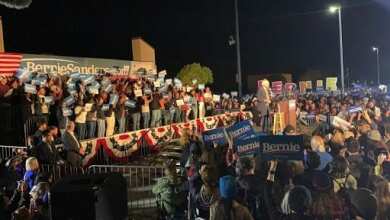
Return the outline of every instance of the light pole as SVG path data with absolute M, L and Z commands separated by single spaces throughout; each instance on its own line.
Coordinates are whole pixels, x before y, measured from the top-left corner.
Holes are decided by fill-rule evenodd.
M 342 18 L 341 13 L 342 9 L 341 6 L 331 6 L 329 9 L 330 13 L 334 13 L 338 12 L 339 26 L 339 35 L 340 53 L 340 64 L 341 78 L 342 94 L 344 94 L 344 64 L 343 45 L 343 39 L 342 22 Z
M 375 52 L 377 56 L 377 84 L 380 85 L 380 48 L 378 47 L 372 47 L 373 52 Z
M 240 45 L 239 23 L 238 4 L 238 0 L 235 0 L 235 20 L 236 42 L 236 47 L 237 65 L 237 75 L 236 79 L 238 84 L 238 91 L 240 98 L 242 95 L 242 81 L 241 64 Z

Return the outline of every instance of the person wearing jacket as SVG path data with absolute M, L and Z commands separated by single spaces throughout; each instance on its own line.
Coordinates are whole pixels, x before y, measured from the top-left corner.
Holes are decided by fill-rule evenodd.
M 219 179 L 219 189 L 220 199 L 213 203 L 210 208 L 210 220 L 254 220 L 247 208 L 239 203 L 234 199 L 237 193 L 235 177 L 231 176 L 224 176 Z

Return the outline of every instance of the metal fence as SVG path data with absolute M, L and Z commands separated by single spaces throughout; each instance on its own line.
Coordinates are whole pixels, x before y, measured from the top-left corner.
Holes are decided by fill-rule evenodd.
M 52 176 L 52 180 L 54 183 L 57 182 L 61 179 L 68 176 L 79 175 L 81 175 L 85 173 L 85 169 L 81 167 L 74 167 L 68 164 L 41 164 L 40 167 L 40 171 L 51 175 Z
M 164 167 L 138 166 L 131 166 L 97 165 L 93 165 L 88 168 L 88 173 L 93 174 L 105 173 L 109 173 L 114 172 L 121 173 L 126 180 L 128 192 L 128 206 L 130 211 L 149 210 L 157 207 L 156 198 L 152 192 L 152 188 L 155 184 L 158 178 L 164 177 Z
M 9 159 L 17 155 L 27 155 L 27 147 L 21 146 L 0 146 L 0 159 Z

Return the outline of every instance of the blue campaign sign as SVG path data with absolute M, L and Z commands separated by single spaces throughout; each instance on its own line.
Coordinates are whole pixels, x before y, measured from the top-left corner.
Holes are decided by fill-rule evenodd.
M 227 138 L 225 133 L 224 128 L 216 128 L 218 129 L 214 129 L 203 132 L 202 134 L 205 145 L 209 144 L 216 143 L 219 145 L 223 145 L 227 144 Z
M 235 124 L 228 128 L 226 128 L 226 131 L 231 139 L 234 140 L 245 136 L 249 136 L 254 134 L 255 133 L 251 124 L 250 121 L 246 120 Z
M 304 160 L 304 155 L 303 136 L 294 136 L 278 135 L 276 136 L 265 136 L 261 137 L 261 154 L 262 160 L 266 161 L 271 160 Z
M 257 153 L 261 152 L 261 144 L 259 136 L 254 136 L 256 137 L 242 138 L 236 140 L 234 145 L 235 147 L 235 152 L 240 156 L 252 155 Z

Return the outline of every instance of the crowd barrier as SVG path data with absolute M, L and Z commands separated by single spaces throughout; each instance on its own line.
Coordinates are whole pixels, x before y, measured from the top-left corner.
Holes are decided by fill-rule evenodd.
M 14 156 L 19 155 L 27 155 L 27 147 L 21 146 L 1 146 L 0 144 L 0 159 L 8 159 Z
M 55 183 L 67 176 L 80 175 L 85 174 L 85 169 L 81 167 L 74 167 L 68 164 L 41 164 L 40 167 L 40 171 L 49 174 L 51 174 L 53 183 Z
M 127 185 L 128 203 L 128 208 L 133 211 L 143 209 L 151 209 L 157 207 L 156 198 L 152 192 L 152 188 L 155 184 L 158 178 L 164 177 L 164 167 L 140 166 L 116 166 L 110 165 L 106 166 L 102 165 L 93 165 L 88 168 L 88 173 L 90 174 L 113 173 L 111 172 L 121 173 L 126 180 Z

